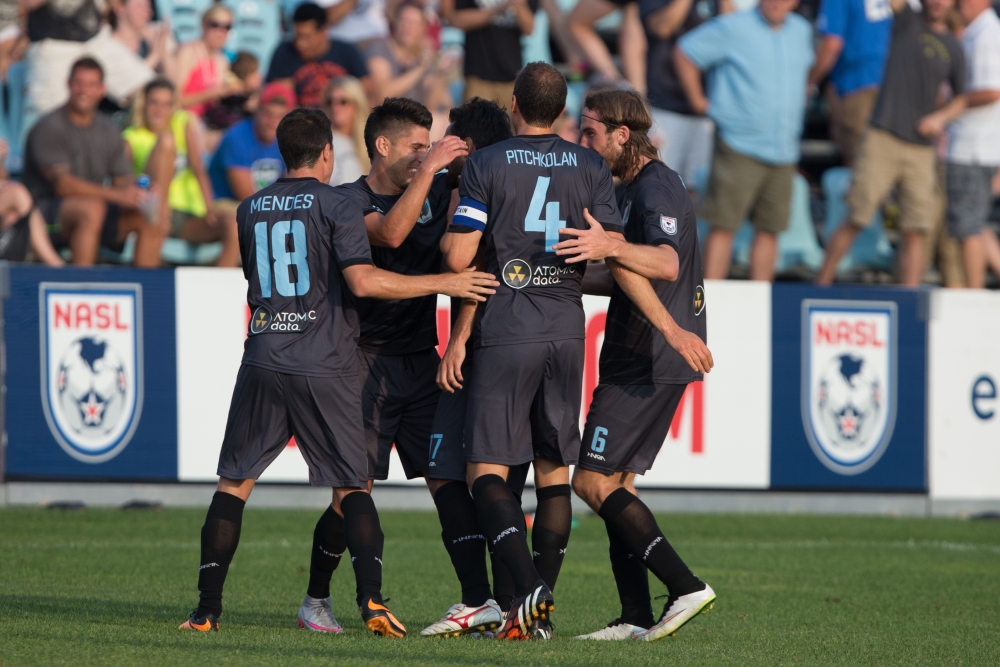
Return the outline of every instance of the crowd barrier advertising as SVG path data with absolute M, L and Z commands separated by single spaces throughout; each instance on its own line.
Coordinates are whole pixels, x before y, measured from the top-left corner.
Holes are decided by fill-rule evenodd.
M 933 408 L 929 415 L 929 439 L 930 493 L 933 498 L 971 500 L 1000 500 L 1000 343 L 1000 294 L 979 290 L 941 290 L 931 295 L 929 331 L 929 400 Z
M 926 491 L 926 395 L 927 305 L 928 291 L 855 287 L 822 288 L 775 284 L 772 294 L 773 334 L 771 488 Z
M 805 286 L 710 280 L 706 285 L 709 344 L 717 366 L 704 382 L 691 384 L 652 470 L 636 481 L 639 486 L 680 488 L 807 489 L 927 491 L 939 497 L 999 497 L 1000 384 L 1000 301 L 994 294 L 858 287 L 821 289 Z M 119 269 L 52 269 L 18 266 L 10 269 L 10 298 L 6 301 L 7 431 L 6 475 L 14 479 L 53 479 L 214 481 L 217 460 L 247 328 L 246 283 L 240 270 L 200 268 L 154 271 Z M 596 384 L 607 299 L 585 296 L 587 332 L 583 415 Z M 263 481 L 305 483 L 308 475 L 297 449 L 290 445 L 263 476 Z M 447 332 L 448 300 L 441 298 L 438 318 L 443 339 Z M 400 465 L 394 460 L 389 482 L 405 483 Z
M 7 428 L 6 474 L 13 477 L 34 478 L 177 480 L 175 307 L 173 272 L 106 269 L 56 269 L 17 266 L 10 269 L 10 296 L 5 305 Z

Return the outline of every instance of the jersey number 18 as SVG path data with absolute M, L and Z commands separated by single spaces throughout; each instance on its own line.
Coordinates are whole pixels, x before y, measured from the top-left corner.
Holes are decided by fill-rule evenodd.
M 274 262 L 274 287 L 282 297 L 304 296 L 310 289 L 310 277 L 307 253 L 305 226 L 301 220 L 277 221 L 272 227 L 270 237 L 271 253 L 268 252 L 267 222 L 258 222 L 254 226 L 257 271 L 262 298 L 271 298 L 272 292 L 271 254 Z M 292 251 L 288 249 L 288 238 L 289 234 L 291 238 Z
M 545 202 L 551 177 L 539 176 L 532 196 L 524 222 L 524 228 L 526 232 L 545 232 L 545 252 L 554 252 L 553 245 L 559 241 L 559 235 L 558 230 L 565 226 L 565 221 L 560 219 L 560 202 Z M 543 206 L 545 211 L 545 220 L 541 219 Z

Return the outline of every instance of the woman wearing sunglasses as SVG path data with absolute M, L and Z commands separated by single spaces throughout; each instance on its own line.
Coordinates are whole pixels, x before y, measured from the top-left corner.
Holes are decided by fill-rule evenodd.
M 224 97 L 245 93 L 243 82 L 234 77 L 226 77 L 230 70 L 230 62 L 223 50 L 233 23 L 233 16 L 230 10 L 222 4 L 214 4 L 204 14 L 202 20 L 202 37 L 182 45 L 178 51 L 175 84 L 180 92 L 179 101 L 181 107 L 190 111 L 201 118 L 209 107 Z
M 330 118 L 334 129 L 332 145 L 334 152 L 334 169 L 329 185 L 337 185 L 357 180 L 361 176 L 367 174 L 370 168 L 370 161 L 367 154 L 364 138 L 364 129 L 367 117 L 368 103 L 366 94 L 361 83 L 354 77 L 345 76 L 331 79 L 326 86 L 323 99 L 323 109 Z

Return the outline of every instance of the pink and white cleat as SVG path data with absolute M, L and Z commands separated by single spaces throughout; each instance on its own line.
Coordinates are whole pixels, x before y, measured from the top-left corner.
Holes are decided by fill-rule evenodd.
M 461 603 L 452 606 L 441 620 L 429 626 L 419 633 L 424 637 L 455 637 L 466 634 L 481 633 L 495 630 L 503 621 L 503 614 L 495 601 L 491 599 L 479 607 L 467 606 Z
M 316 599 L 307 595 L 304 600 L 298 612 L 298 625 L 311 631 L 326 633 L 339 633 L 343 631 L 332 611 L 331 598 Z

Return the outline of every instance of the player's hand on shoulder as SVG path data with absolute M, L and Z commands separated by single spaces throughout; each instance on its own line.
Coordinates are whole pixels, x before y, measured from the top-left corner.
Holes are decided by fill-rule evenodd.
M 710 351 L 702 339 L 695 334 L 679 328 L 675 331 L 664 335 L 669 345 L 680 354 L 695 371 L 701 373 L 709 373 L 714 366 L 714 360 Z
M 447 296 L 485 302 L 487 297 L 496 293 L 495 287 L 500 285 L 493 274 L 475 271 L 475 267 L 471 267 L 460 273 L 449 273 L 441 274 L 442 285 L 438 292 Z
M 461 372 L 461 368 L 464 362 L 466 354 L 466 346 L 462 344 L 449 344 L 439 366 L 436 380 L 439 387 L 444 391 L 452 393 L 463 388 L 462 383 L 464 379 Z
M 590 225 L 587 229 L 564 228 L 559 230 L 560 235 L 573 237 L 553 245 L 556 255 L 562 256 L 573 255 L 565 259 L 566 263 L 574 263 L 589 260 L 604 259 L 613 255 L 620 241 L 606 232 L 599 222 L 590 213 L 586 207 L 583 212 L 585 221 Z
M 449 135 L 434 143 L 428 152 L 422 165 L 423 168 L 435 173 L 447 167 L 456 157 L 468 156 L 468 147 L 465 140 L 458 137 Z

